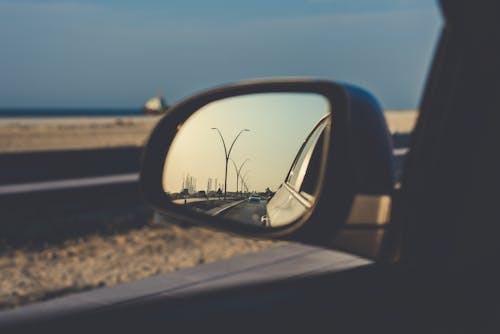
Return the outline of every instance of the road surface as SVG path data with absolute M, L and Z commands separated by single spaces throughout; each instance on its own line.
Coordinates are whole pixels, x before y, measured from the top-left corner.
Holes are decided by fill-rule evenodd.
M 246 201 L 236 206 L 221 213 L 219 216 L 238 221 L 249 224 L 261 225 L 260 217 L 266 214 L 266 200 L 262 200 L 258 203 L 250 202 Z

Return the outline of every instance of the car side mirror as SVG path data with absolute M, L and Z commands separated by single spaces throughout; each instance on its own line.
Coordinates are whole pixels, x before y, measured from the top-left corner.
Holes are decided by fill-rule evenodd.
M 364 90 L 348 85 L 303 79 L 244 82 L 211 90 L 191 97 L 172 107 L 156 126 L 145 149 L 141 172 L 141 185 L 146 199 L 154 208 L 174 221 L 193 223 L 253 237 L 276 238 L 345 249 L 374 258 L 378 256 L 385 228 L 389 222 L 390 202 L 394 184 L 391 142 L 383 114 L 376 100 Z

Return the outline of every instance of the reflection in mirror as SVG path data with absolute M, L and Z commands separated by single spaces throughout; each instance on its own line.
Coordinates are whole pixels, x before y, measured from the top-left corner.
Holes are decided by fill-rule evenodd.
M 282 226 L 296 221 L 311 207 L 318 182 L 326 129 L 331 121 L 329 101 L 323 96 L 313 93 L 258 93 L 227 98 L 207 104 L 192 115 L 180 128 L 167 154 L 163 176 L 163 188 L 173 202 L 195 211 L 232 220 L 236 222 L 266 227 Z

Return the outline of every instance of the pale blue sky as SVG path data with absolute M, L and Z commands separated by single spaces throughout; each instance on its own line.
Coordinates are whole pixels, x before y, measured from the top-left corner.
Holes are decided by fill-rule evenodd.
M 259 77 L 286 76 L 308 76 L 353 83 L 365 87 L 377 96 L 386 109 L 416 108 L 438 35 L 441 19 L 436 2 L 427 0 L 290 0 L 285 2 L 276 0 L 232 1 L 215 0 L 149 1 L 114 0 L 100 1 L 48 1 L 0 0 L 0 107 L 140 107 L 146 100 L 160 90 L 171 103 L 204 89 L 230 82 Z

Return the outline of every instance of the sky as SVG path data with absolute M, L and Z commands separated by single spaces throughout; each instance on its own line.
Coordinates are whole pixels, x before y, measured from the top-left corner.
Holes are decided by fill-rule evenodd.
M 235 142 L 230 157 L 238 168 L 242 166 L 240 172 L 245 178 L 249 191 L 264 192 L 268 187 L 274 192 L 283 183 L 300 148 L 317 123 L 333 109 L 326 98 L 318 94 L 304 93 L 268 93 L 241 96 L 220 100 L 204 106 L 188 119 L 180 129 L 168 153 L 164 173 L 164 191 L 172 193 L 183 190 L 183 179 L 188 175 L 196 178 L 196 190 L 207 190 L 208 178 L 217 179 L 223 191 L 225 168 L 225 156 L 224 147 L 217 131 L 211 128 L 217 127 L 222 135 L 228 150 L 240 131 L 245 129 Z M 229 160 L 227 191 L 236 191 L 237 183 L 237 173 L 233 163 Z M 215 183 L 211 190 L 215 190 Z
M 254 78 L 304 76 L 357 84 L 372 92 L 386 109 L 412 109 L 417 107 L 442 22 L 437 3 L 427 0 L 267 0 L 240 1 L 218 0 L 205 1 L 199 0 L 166 1 L 96 0 L 50 1 L 0 0 L 0 108 L 22 107 L 95 108 L 140 108 L 149 97 L 162 93 L 169 103 L 174 103 L 194 93 L 223 84 Z

